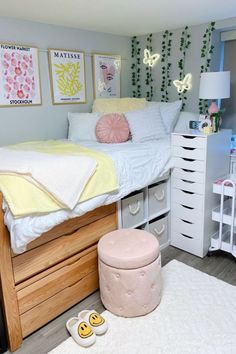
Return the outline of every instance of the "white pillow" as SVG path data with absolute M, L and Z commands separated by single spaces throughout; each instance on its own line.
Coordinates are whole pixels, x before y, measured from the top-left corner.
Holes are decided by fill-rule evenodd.
M 69 128 L 68 135 L 68 139 L 74 141 L 88 140 L 93 141 L 97 141 L 95 133 L 95 129 L 97 122 L 101 116 L 101 114 L 99 113 L 73 113 L 69 112 L 68 114 Z
M 191 120 L 198 121 L 199 119 L 199 114 L 190 112 L 181 112 L 179 116 L 179 118 L 177 122 L 175 127 L 174 132 L 181 132 L 179 133 L 187 132 L 189 128 L 189 121 Z
M 155 105 L 156 106 L 149 106 L 141 110 L 129 112 L 126 112 L 125 115 L 128 121 L 132 137 L 132 141 L 137 143 L 138 142 L 145 142 L 151 140 L 155 140 L 160 139 L 166 137 L 165 127 L 164 126 L 161 117 L 159 106 Z
M 176 100 L 178 101 L 170 102 L 150 102 L 149 105 L 153 106 L 158 104 L 159 106 L 160 104 L 160 110 L 162 119 L 167 133 L 170 134 L 172 131 L 173 133 L 174 128 L 179 116 L 182 105 L 182 101 L 180 100 Z

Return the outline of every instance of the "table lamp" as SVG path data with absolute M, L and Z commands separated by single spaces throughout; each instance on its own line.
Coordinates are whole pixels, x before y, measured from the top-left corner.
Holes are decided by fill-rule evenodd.
M 220 99 L 229 98 L 230 96 L 230 71 L 223 71 L 219 72 L 210 72 L 202 73 L 200 79 L 199 99 L 211 99 L 212 101 L 208 109 L 208 112 L 210 115 L 219 111 L 219 109 L 215 101 L 216 99 Z

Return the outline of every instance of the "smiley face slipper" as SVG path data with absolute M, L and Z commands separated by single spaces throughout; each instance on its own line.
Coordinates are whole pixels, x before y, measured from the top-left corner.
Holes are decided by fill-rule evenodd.
M 96 340 L 96 337 L 90 325 L 81 318 L 73 317 L 68 320 L 66 324 L 66 327 L 69 332 L 74 340 L 80 345 L 84 347 L 88 347 L 94 344 Z
M 82 319 L 90 325 L 93 331 L 96 335 L 101 335 L 107 332 L 108 326 L 107 322 L 105 320 L 100 314 L 93 310 L 83 310 L 85 311 L 81 311 L 78 315 L 78 317 Z

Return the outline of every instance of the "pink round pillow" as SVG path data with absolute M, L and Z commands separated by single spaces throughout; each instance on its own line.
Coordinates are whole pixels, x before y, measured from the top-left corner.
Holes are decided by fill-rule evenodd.
M 123 114 L 113 113 L 109 113 L 111 114 L 106 114 L 101 117 L 96 124 L 95 133 L 98 141 L 102 143 L 119 143 L 127 141 L 129 137 L 129 126 L 127 121 L 124 115 Z

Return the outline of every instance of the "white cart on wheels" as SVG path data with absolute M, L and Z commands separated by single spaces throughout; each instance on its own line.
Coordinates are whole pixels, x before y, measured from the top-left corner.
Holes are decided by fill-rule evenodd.
M 236 174 L 233 174 L 221 179 L 216 180 L 213 185 L 213 193 L 220 194 L 220 205 L 212 210 L 212 220 L 213 220 L 219 223 L 219 231 L 212 236 L 211 241 L 211 245 L 209 249 L 209 256 L 213 251 L 222 250 L 231 253 L 236 258 L 236 224 L 235 209 L 236 187 Z

